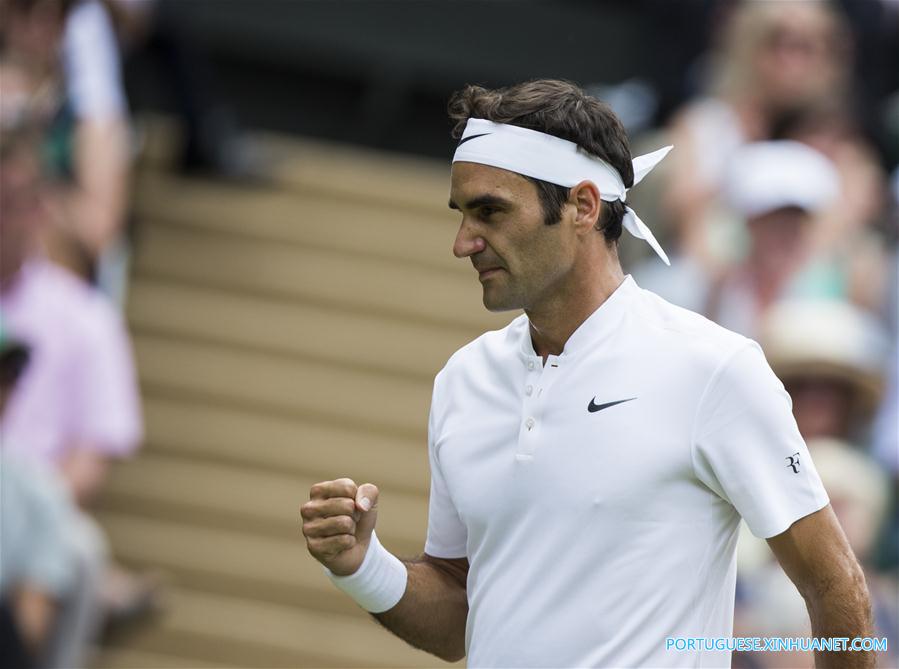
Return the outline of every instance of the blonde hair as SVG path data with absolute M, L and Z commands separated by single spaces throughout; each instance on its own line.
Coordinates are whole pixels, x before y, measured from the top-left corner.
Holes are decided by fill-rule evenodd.
M 842 17 L 828 0 L 743 0 L 730 15 L 718 37 L 711 62 L 710 81 L 711 92 L 722 97 L 731 97 L 763 85 L 755 69 L 755 61 L 758 54 L 777 30 L 784 27 L 786 22 L 796 18 L 797 12 L 806 12 L 805 19 L 816 21 L 819 29 L 826 32 L 829 39 L 833 69 L 831 80 L 824 84 L 838 87 L 831 94 L 840 95 L 848 88 L 850 71 L 847 64 L 851 39 L 849 31 Z

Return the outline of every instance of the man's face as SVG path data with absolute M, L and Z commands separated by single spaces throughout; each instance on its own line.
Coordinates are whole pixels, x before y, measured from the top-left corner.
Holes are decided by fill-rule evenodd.
M 812 217 L 806 212 L 797 208 L 782 208 L 747 220 L 747 226 L 751 239 L 752 253 L 768 270 L 780 273 L 792 270 L 805 259 Z
M 29 146 L 15 148 L 0 161 L 0 266 L 7 269 L 16 268 L 32 250 L 37 235 L 44 219 L 40 172 L 37 155 Z
M 543 211 L 535 185 L 516 173 L 475 163 L 457 162 L 452 167 L 450 207 L 461 212 L 462 222 L 453 247 L 454 254 L 460 258 L 470 258 L 482 284 L 484 306 L 491 311 L 536 308 L 559 295 L 565 288 L 564 280 L 572 268 L 575 258 L 575 236 L 564 207 L 561 223 L 546 226 Z
M 59 56 L 58 51 L 64 30 L 65 18 L 61 4 L 58 0 L 40 0 L 28 8 L 19 7 L 16 3 L 5 0 L 0 0 L 0 11 L 6 24 L 3 28 L 3 35 L 7 52 L 27 62 L 32 66 L 41 70 L 54 67 Z
M 794 2 L 781 4 L 776 20 L 769 26 L 755 53 L 753 62 L 759 94 L 776 109 L 790 111 L 827 94 L 839 85 L 847 55 L 827 14 L 817 3 Z
M 786 379 L 785 386 L 792 399 L 794 415 L 800 432 L 806 440 L 823 437 L 846 438 L 850 428 L 853 399 L 853 389 L 848 383 L 840 380 L 811 375 Z

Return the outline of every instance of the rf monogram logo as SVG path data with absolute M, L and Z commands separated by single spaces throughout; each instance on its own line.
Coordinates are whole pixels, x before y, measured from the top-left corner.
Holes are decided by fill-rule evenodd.
M 788 467 L 792 469 L 795 473 L 799 473 L 799 452 L 797 452 L 792 455 L 787 457 L 788 463 Z

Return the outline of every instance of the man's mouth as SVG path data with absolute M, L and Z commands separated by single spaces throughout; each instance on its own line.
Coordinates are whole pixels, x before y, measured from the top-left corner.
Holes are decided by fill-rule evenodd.
M 478 269 L 479 279 L 483 280 L 502 270 L 502 268 L 498 267 L 493 267 L 491 268 Z

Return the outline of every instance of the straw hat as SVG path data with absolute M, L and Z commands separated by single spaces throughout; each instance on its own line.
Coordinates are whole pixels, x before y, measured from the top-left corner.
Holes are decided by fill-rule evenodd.
M 786 300 L 771 307 L 762 323 L 760 342 L 773 369 L 785 383 L 791 378 L 804 377 L 841 380 L 847 382 L 853 390 L 860 410 L 869 415 L 876 409 L 882 393 L 884 366 L 889 348 L 889 340 L 884 328 L 873 316 L 851 304 L 835 300 Z

